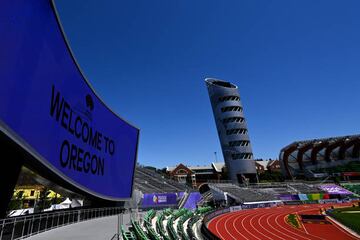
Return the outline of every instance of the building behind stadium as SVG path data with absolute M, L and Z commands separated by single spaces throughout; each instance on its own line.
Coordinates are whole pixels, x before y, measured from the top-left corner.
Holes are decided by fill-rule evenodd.
M 322 178 L 331 175 L 337 174 L 345 179 L 355 178 L 359 178 L 360 174 L 360 135 L 354 135 L 350 136 L 334 137 L 327 138 L 306 140 L 293 142 L 282 149 L 279 157 L 282 170 L 285 177 L 290 178 L 298 177 L 313 178 Z
M 166 172 L 169 177 L 174 180 L 180 183 L 186 184 L 193 187 L 193 188 L 197 188 L 204 183 L 211 182 L 223 182 L 228 179 L 228 171 L 226 166 L 224 162 L 214 162 L 208 165 L 200 165 L 188 166 L 181 163 L 175 166 L 170 166 L 166 167 Z M 265 173 L 266 171 L 272 173 L 280 171 L 280 165 L 279 160 L 263 160 L 257 159 L 255 162 L 257 174 L 259 175 Z

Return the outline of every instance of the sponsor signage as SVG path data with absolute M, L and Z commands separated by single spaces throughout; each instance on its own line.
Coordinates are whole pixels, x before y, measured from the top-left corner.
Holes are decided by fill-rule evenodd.
M 318 202 L 322 204 L 329 203 L 338 203 L 342 202 L 337 199 L 321 199 L 323 200 L 318 200 Z
M 238 206 L 234 206 L 230 207 L 230 212 L 238 211 L 242 210 L 242 206 L 240 205 Z
M 177 203 L 177 194 L 175 193 L 153 193 L 151 194 L 144 194 L 144 196 L 142 204 L 143 207 L 162 206 L 163 205 L 167 206 L 170 205 L 176 205 Z
M 284 201 L 283 203 L 286 205 L 299 205 L 303 204 L 303 201 Z
M 5 0 L 0 2 L 0 79 L 1 83 L 0 94 L 0 130 L 33 155 L 51 174 L 55 174 L 76 187 L 93 195 L 104 199 L 113 200 L 131 198 L 134 169 L 136 158 L 139 130 L 119 117 L 109 109 L 95 93 L 79 69 L 70 51 L 60 26 L 51 1 L 47 0 L 21 1 Z
M 360 176 L 360 172 L 343 172 L 342 175 L 345 176 Z
M 269 203 L 264 203 L 244 204 L 242 205 L 242 209 L 246 209 L 261 208 L 271 207 L 274 206 L 275 203 L 271 202 L 267 202 Z

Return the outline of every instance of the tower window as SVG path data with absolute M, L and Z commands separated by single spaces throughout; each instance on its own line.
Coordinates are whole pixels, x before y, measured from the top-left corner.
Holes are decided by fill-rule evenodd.
M 219 97 L 219 102 L 232 101 L 240 101 L 240 97 L 239 96 L 231 95 L 229 96 L 225 96 Z

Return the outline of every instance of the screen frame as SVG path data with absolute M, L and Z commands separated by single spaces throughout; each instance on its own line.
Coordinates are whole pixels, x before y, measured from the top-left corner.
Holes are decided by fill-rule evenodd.
M 137 130 L 137 138 L 133 163 L 132 185 L 130 195 L 128 198 L 118 198 L 105 195 L 96 192 L 78 183 L 60 171 L 55 167 L 26 141 L 8 126 L 5 122 L 0 119 L 0 131 L 21 148 L 21 150 L 26 152 L 22 155 L 26 158 L 24 161 L 24 165 L 35 171 L 43 177 L 54 181 L 63 187 L 80 194 L 83 194 L 103 200 L 114 201 L 118 202 L 121 201 L 128 201 L 132 198 L 134 189 L 134 182 L 137 162 L 138 154 L 138 149 L 140 137 L 140 129 L 122 118 L 108 107 L 96 92 L 87 79 L 76 59 L 71 48 L 63 27 L 56 7 L 55 0 L 48 0 L 54 16 L 56 20 L 57 25 L 67 49 L 68 53 L 80 74 L 82 79 L 86 84 L 100 103 L 112 114 L 119 119 Z

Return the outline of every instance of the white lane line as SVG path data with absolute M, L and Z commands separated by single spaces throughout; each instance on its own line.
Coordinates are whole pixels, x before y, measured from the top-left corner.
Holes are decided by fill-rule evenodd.
M 252 222 L 253 222 L 254 218 L 259 216 L 260 214 L 261 216 L 261 217 L 257 219 L 257 223 L 259 224 L 259 228 L 262 229 L 266 229 L 260 224 L 260 220 L 264 215 L 265 214 L 259 211 L 259 213 L 258 214 L 254 214 L 250 220 L 250 226 L 257 232 L 261 235 L 268 239 L 273 240 L 273 239 L 268 236 L 267 236 L 258 230 L 257 227 L 254 226 Z
M 239 231 L 237 229 L 236 223 L 239 218 L 247 214 L 249 214 L 247 211 L 246 213 L 238 214 L 235 215 L 235 218 L 232 222 L 232 226 L 235 230 L 236 233 L 240 234 L 243 238 L 248 240 L 248 238 Z
M 280 213 L 276 212 L 270 215 L 266 218 L 266 222 L 270 228 L 271 228 L 282 235 L 285 235 L 285 234 L 272 226 L 272 224 L 270 224 L 269 220 L 271 217 L 279 214 Z M 286 239 L 282 238 L 281 239 L 287 240 L 287 239 L 291 238 L 291 239 L 298 240 L 298 238 L 295 238 L 291 236 L 287 235 L 286 237 L 288 238 Z
M 258 220 L 259 225 L 267 232 L 272 235 L 279 239 L 286 240 L 288 240 L 283 238 L 282 239 L 281 235 L 276 234 L 277 229 L 274 229 L 272 225 L 269 223 L 268 218 L 275 214 L 274 213 L 273 211 L 271 212 L 270 212 L 261 216 Z M 261 221 L 266 215 L 267 219 L 266 217 L 266 223 L 262 224 Z M 276 231 L 274 232 L 267 230 L 271 228 Z M 282 232 L 278 231 L 279 233 L 283 234 Z M 287 236 L 285 237 L 290 237 L 288 236 Z M 295 239 L 294 237 L 293 239 Z
M 249 230 L 245 227 L 244 223 L 246 219 L 247 218 L 253 214 L 251 211 L 250 214 L 246 215 L 245 218 L 244 217 L 241 221 L 241 225 L 245 231 L 255 238 L 259 240 L 261 240 L 261 239 L 257 237 L 253 234 L 252 235 L 251 231 L 247 231 Z
M 217 219 L 215 226 L 215 228 L 218 235 L 219 233 L 219 235 L 221 239 L 225 239 L 222 235 L 218 228 L 219 224 L 224 217 L 226 217 L 227 214 L 224 214 L 224 216 L 219 215 L 221 216 L 217 217 L 213 219 Z
M 281 214 L 277 213 L 279 214 L 275 217 L 275 222 L 278 227 L 279 225 L 279 227 L 287 232 L 292 234 L 303 239 L 311 240 L 311 239 L 305 236 L 300 235 L 298 234 L 294 231 L 293 230 L 297 230 L 301 232 L 303 234 L 305 233 L 295 228 L 291 228 L 292 230 L 292 231 L 289 230 L 283 226 L 278 222 L 278 219 L 283 213 L 285 216 L 290 213 L 286 212 L 282 212 Z M 287 226 L 288 226 L 286 222 L 285 220 L 286 227 Z
M 298 235 L 294 232 L 300 232 L 298 233 L 304 234 L 304 232 L 300 230 L 295 228 L 291 228 L 293 232 L 292 233 L 296 235 Z M 298 211 L 298 213 L 306 212 L 309 211 L 313 211 L 317 209 L 317 207 L 315 208 L 304 210 Z M 326 240 L 326 239 L 320 237 L 312 234 L 306 234 L 309 236 L 317 238 L 317 239 Z M 284 216 L 283 220 L 285 224 L 287 224 Z M 286 214 L 290 214 L 294 212 L 289 212 Z M 275 219 L 277 222 L 277 218 L 281 216 L 280 215 Z M 291 232 L 285 228 L 284 229 L 289 232 Z M 303 238 L 310 239 L 308 238 L 303 236 Z

